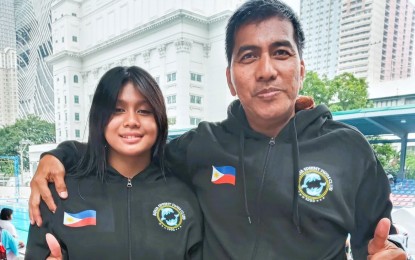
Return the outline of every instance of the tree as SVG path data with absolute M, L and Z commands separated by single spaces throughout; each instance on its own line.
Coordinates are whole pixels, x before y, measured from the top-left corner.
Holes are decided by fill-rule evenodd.
M 20 141 L 24 140 L 28 141 L 33 144 L 51 143 L 55 142 L 55 125 L 40 119 L 38 116 L 30 115 L 26 118 L 17 120 L 15 124 L 0 129 L 0 155 L 7 155 L 11 156 L 16 155 L 20 155 L 19 151 L 23 148 L 24 167 L 27 169 L 28 167 L 28 145 L 22 146 Z
M 332 80 L 330 82 L 330 87 L 334 93 L 334 102 L 329 106 L 332 112 L 338 111 L 342 111 L 367 107 L 371 104 L 368 101 L 368 88 L 367 84 L 364 79 L 356 78 L 353 74 L 349 73 L 344 73 L 337 76 Z
M 302 95 L 312 96 L 314 98 L 316 105 L 325 104 L 329 107 L 332 112 L 339 111 L 348 110 L 366 107 L 371 107 L 372 105 L 368 98 L 367 84 L 364 79 L 356 78 L 352 73 L 344 73 L 337 76 L 331 80 L 324 76 L 321 79 L 316 72 L 307 72 L 304 82 L 304 86 L 300 93 Z
M 395 150 L 391 144 L 372 144 L 372 147 L 374 151 L 386 172 L 394 175 L 398 172 L 399 168 L 399 153 Z
M 303 88 L 300 92 L 301 95 L 312 96 L 316 104 L 324 104 L 329 105 L 334 93 L 333 92 L 331 88 L 330 89 L 329 80 L 324 75 L 322 79 L 320 79 L 317 73 L 312 71 L 308 72 L 307 73 L 305 79 L 303 83 Z
M 413 153 L 407 153 L 406 156 L 406 178 L 411 179 L 415 179 L 415 153 L 411 152 Z

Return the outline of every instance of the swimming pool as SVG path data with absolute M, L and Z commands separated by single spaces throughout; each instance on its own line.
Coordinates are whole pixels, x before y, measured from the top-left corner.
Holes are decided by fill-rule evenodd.
M 19 240 L 25 242 L 23 243 L 27 244 L 27 240 L 30 223 L 30 221 L 28 211 L 27 200 L 23 201 L 19 200 L 20 201 L 6 200 L 0 200 L 0 210 L 5 207 L 10 208 L 13 210 L 13 217 L 12 222 L 16 228 L 18 235 Z

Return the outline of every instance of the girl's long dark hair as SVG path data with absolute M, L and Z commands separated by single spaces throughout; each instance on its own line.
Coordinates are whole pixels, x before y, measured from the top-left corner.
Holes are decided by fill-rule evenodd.
M 164 154 L 168 131 L 168 127 L 166 109 L 163 95 L 157 83 L 147 71 L 135 66 L 130 67 L 116 67 L 111 69 L 103 75 L 99 82 L 92 100 L 89 116 L 89 135 L 86 150 L 81 159 L 76 167 L 77 176 L 95 175 L 104 181 L 105 177 L 105 173 L 107 165 L 107 144 L 104 133 L 107 125 L 114 111 L 120 90 L 128 83 L 132 83 L 137 89 L 148 101 L 153 110 L 158 129 L 158 135 L 155 143 L 152 148 L 152 160 L 159 164 L 164 171 Z

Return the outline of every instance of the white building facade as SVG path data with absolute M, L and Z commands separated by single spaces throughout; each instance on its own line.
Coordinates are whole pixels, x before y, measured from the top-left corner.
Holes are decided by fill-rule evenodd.
M 225 118 L 228 104 L 233 100 L 226 83 L 225 70 L 227 65 L 225 55 L 224 44 L 226 23 L 232 12 L 242 1 L 238 0 L 227 1 L 177 0 L 125 0 L 121 1 L 109 0 L 57 0 L 52 3 L 52 27 L 53 55 L 46 60 L 53 66 L 53 77 L 55 93 L 55 108 L 56 138 L 58 143 L 68 139 L 73 139 L 83 141 L 87 140 L 87 118 L 94 91 L 101 76 L 109 69 L 116 66 L 139 66 L 149 71 L 160 85 L 166 100 L 170 130 L 194 127 L 202 120 L 217 121 Z

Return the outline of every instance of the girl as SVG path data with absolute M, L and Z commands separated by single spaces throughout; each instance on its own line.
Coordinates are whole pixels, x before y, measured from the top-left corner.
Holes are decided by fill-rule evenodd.
M 167 118 L 164 100 L 160 89 L 154 79 L 144 69 L 133 67 L 115 67 L 103 75 L 94 94 L 89 117 L 89 137 L 86 150 L 79 146 L 79 152 L 83 152 L 83 156 L 78 165 L 71 170 L 76 172 L 67 176 L 66 181 L 69 193 L 74 194 L 67 200 L 57 200 L 58 196 L 54 193 L 54 197 L 59 203 L 54 214 L 49 211 L 44 203 L 41 207 L 41 213 L 44 217 L 44 224 L 40 227 L 32 225 L 29 231 L 26 259 L 45 259 L 50 253 L 45 237 L 46 233 L 52 233 L 60 243 L 64 259 L 191 259 L 200 257 L 202 236 L 202 216 L 195 196 L 188 187 L 170 174 L 164 173 L 163 162 L 164 149 L 167 137 Z

